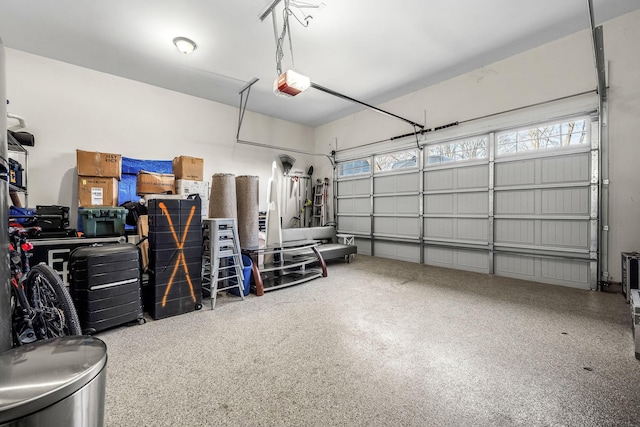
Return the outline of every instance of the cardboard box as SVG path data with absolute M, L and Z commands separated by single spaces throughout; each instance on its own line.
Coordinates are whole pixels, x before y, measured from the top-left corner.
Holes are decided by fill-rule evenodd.
M 117 178 L 85 176 L 78 176 L 78 207 L 103 206 L 118 206 L 118 182 Z
M 205 181 L 201 181 L 182 179 L 176 179 L 175 184 L 175 188 L 176 194 L 182 194 L 187 195 L 194 194 L 198 194 L 202 200 L 209 200 L 210 194 L 209 186 L 209 182 Z
M 199 181 L 203 181 L 204 177 L 204 159 L 185 156 L 181 156 L 173 159 L 172 166 L 174 175 L 176 179 L 185 179 Z
M 136 186 L 136 194 L 140 195 L 149 194 L 173 194 L 175 191 L 175 178 L 173 174 L 164 174 L 145 171 L 142 170 L 138 172 Z
M 122 157 L 120 154 L 116 154 L 96 152 L 92 152 L 77 150 L 77 164 L 78 176 L 108 177 L 112 177 L 120 180 L 121 176 L 122 162 Z

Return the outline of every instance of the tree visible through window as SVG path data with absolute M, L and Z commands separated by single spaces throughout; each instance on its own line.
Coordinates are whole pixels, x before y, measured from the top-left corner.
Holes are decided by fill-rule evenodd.
M 523 152 L 550 149 L 572 146 L 588 143 L 588 122 L 586 118 L 576 120 L 551 124 L 550 125 L 512 131 L 501 133 L 497 135 L 497 155 L 508 155 Z
M 427 164 L 430 165 L 467 160 L 487 158 L 487 152 L 488 138 L 485 136 L 477 138 L 469 139 L 429 146 L 427 152 Z
M 407 150 L 405 151 L 397 152 L 389 154 L 379 155 L 375 156 L 375 172 L 413 168 L 417 168 L 417 150 Z

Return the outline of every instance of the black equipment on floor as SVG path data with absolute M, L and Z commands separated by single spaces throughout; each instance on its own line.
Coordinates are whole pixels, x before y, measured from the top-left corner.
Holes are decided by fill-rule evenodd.
M 135 321 L 141 324 L 144 323 L 141 295 L 141 277 L 139 249 L 134 244 L 113 244 L 111 245 L 81 247 L 73 250 L 69 256 L 70 280 L 70 290 L 81 324 L 84 333 L 93 333 L 116 326 Z
M 198 310 L 202 307 L 202 243 L 201 202 L 200 198 L 184 199 L 159 198 L 148 200 L 149 242 L 149 285 L 143 288 L 145 309 L 154 320 Z
M 640 270 L 639 266 L 640 260 L 640 253 L 636 252 L 623 252 L 621 256 L 622 263 L 621 268 L 622 281 L 621 279 L 622 290 L 628 303 L 630 300 L 631 290 L 639 288 L 640 278 Z

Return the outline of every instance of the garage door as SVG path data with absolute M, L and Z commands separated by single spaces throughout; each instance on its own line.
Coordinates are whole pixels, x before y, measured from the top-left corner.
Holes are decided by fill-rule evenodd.
M 494 270 L 495 274 L 589 289 L 596 286 L 592 282 L 597 276 L 595 257 L 597 247 L 597 151 L 592 152 L 591 123 L 589 116 L 539 126 L 513 130 L 496 134 L 495 182 L 494 195 Z
M 490 228 L 489 213 L 490 205 L 489 178 L 490 170 L 488 158 L 489 139 L 487 135 L 481 137 L 459 140 L 427 147 L 425 151 L 426 158 L 424 174 L 424 262 L 428 264 L 486 273 L 490 273 Z
M 355 235 L 360 252 L 377 256 L 588 289 L 597 287 L 597 199 L 598 149 L 596 125 L 591 117 L 583 116 L 425 145 L 421 149 L 413 148 L 338 162 L 337 171 L 337 215 L 339 232 Z
M 365 158 L 339 163 L 336 169 L 338 177 L 336 188 L 336 216 L 338 224 L 338 233 L 355 235 L 355 242 L 358 247 L 358 253 L 373 255 L 371 248 L 371 217 L 372 171 L 370 159 Z

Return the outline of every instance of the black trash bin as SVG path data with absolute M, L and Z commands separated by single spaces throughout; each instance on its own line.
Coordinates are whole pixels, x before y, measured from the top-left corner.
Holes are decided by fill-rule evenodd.
M 72 336 L 52 339 L 12 349 L 0 354 L 0 427 L 63 426 L 103 426 L 107 353 L 105 343 L 95 337 L 83 336 Z

